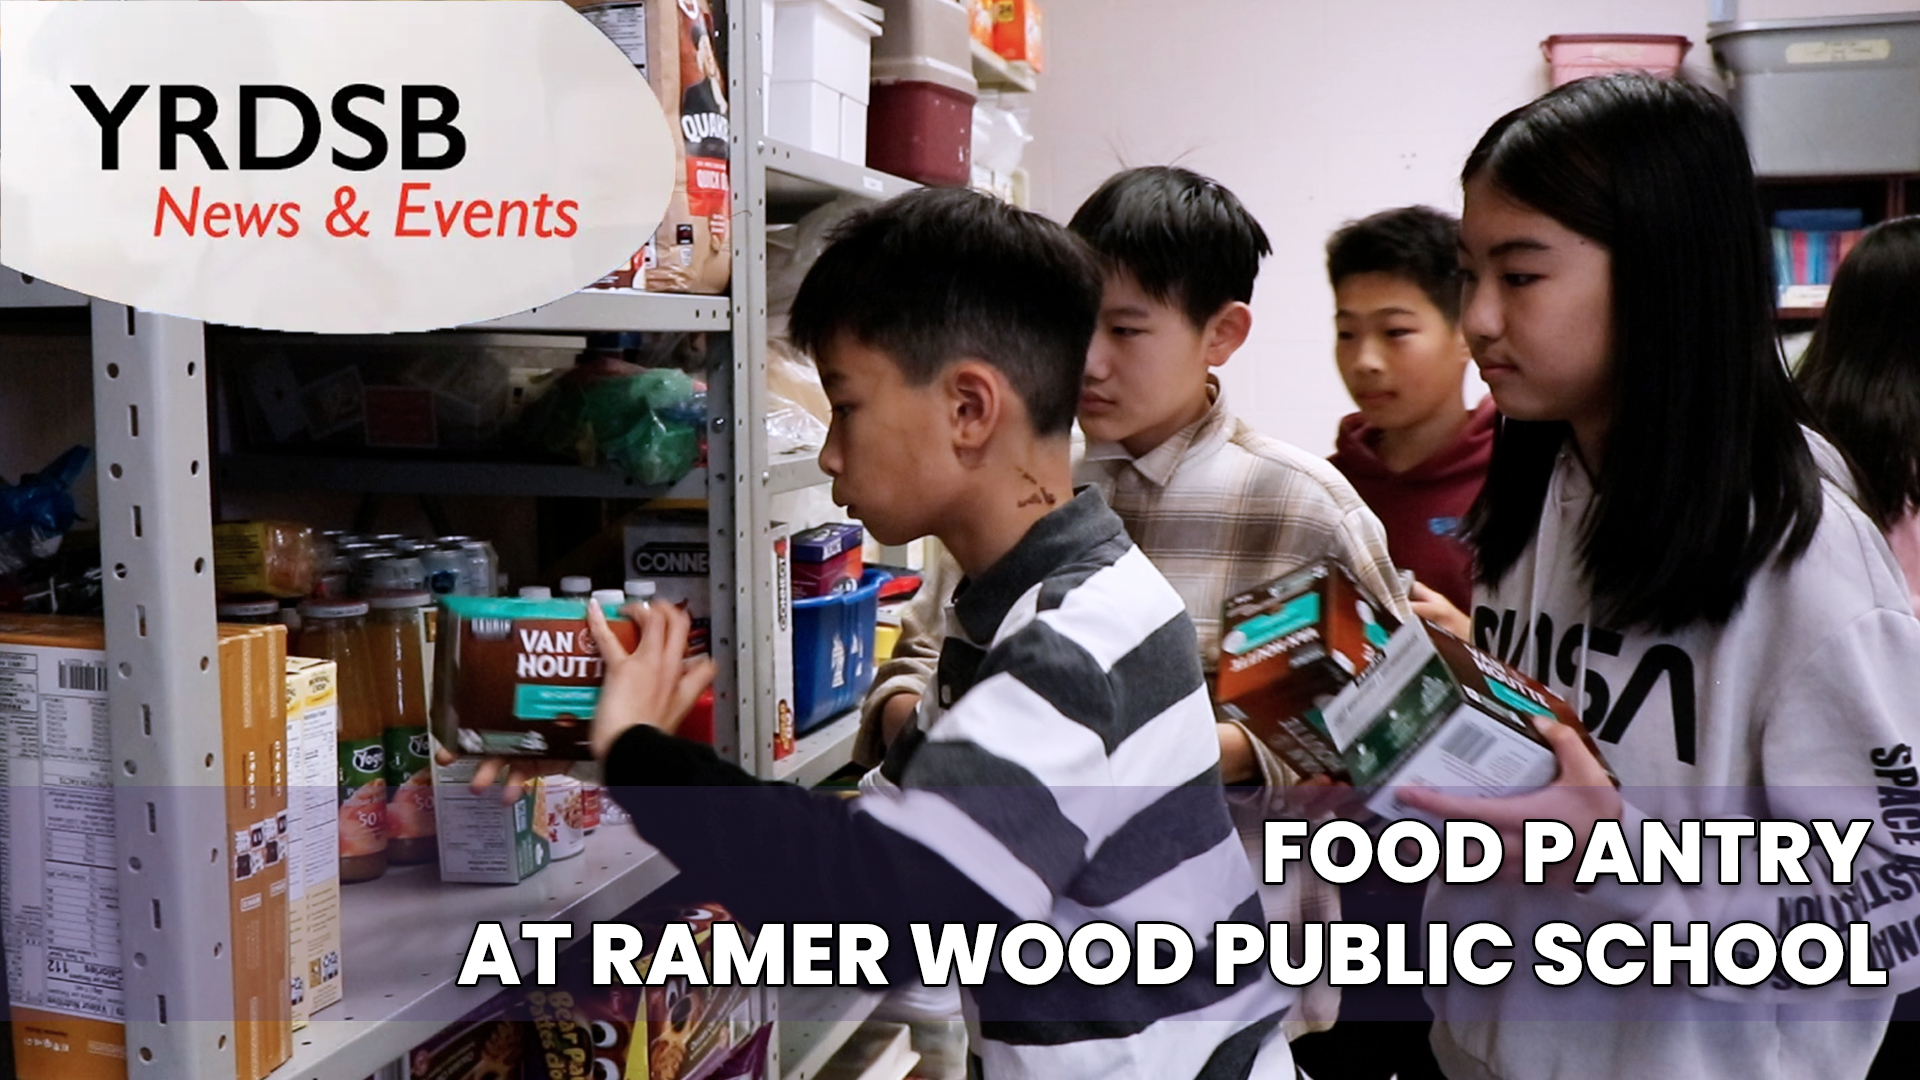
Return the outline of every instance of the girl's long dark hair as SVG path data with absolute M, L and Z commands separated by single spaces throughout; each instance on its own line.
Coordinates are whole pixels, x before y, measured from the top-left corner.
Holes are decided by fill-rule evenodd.
M 1808 412 L 1784 368 L 1774 336 L 1771 254 L 1744 136 L 1729 105 L 1699 87 L 1643 75 L 1620 75 L 1572 82 L 1501 118 L 1484 135 L 1464 166 L 1463 183 L 1484 174 L 1502 193 L 1605 246 L 1611 254 L 1614 413 L 1578 553 L 1599 616 L 1616 625 L 1670 630 L 1701 621 L 1722 625 L 1742 603 L 1750 578 L 1777 557 L 1789 564 L 1806 550 L 1822 515 L 1820 476 L 1800 425 Z M 1505 421 L 1498 434 L 1487 483 L 1468 520 L 1481 582 L 1496 585 L 1513 567 L 1537 532 L 1556 455 L 1571 433 L 1565 423 Z
M 1799 369 L 1798 382 L 1827 432 L 1850 459 L 1864 509 L 1883 530 L 1903 518 L 1920 499 L 1920 215 L 1884 222 L 1865 235 L 1836 272 L 1823 317 Z

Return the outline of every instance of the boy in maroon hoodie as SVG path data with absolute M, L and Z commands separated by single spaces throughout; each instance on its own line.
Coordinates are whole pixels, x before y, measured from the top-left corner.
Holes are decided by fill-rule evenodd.
M 1472 357 L 1458 324 L 1459 292 L 1456 276 L 1457 219 L 1429 207 L 1413 206 L 1382 212 L 1344 226 L 1327 242 L 1328 272 L 1336 295 L 1336 359 L 1342 379 L 1360 410 L 1341 420 L 1333 462 L 1383 522 L 1393 563 L 1464 611 L 1470 606 L 1472 554 L 1460 538 L 1460 524 L 1482 487 L 1492 450 L 1495 408 L 1490 397 L 1469 411 L 1463 397 L 1464 374 Z

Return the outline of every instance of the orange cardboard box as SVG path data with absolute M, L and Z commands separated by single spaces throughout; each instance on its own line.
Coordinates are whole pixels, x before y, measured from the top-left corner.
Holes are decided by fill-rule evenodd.
M 286 633 L 284 625 L 220 627 L 224 766 L 229 831 L 231 949 L 234 987 L 236 1073 L 239 1080 L 259 1080 L 291 1057 L 292 1037 L 290 994 L 288 863 L 290 836 L 288 826 L 285 695 Z
M 1026 63 L 1037 72 L 1044 70 L 1043 21 L 1038 0 L 993 0 L 993 48 L 1001 56 L 1010 61 Z
M 104 634 L 98 619 L 0 615 L 0 798 L 7 799 L 7 834 L 0 846 L 0 905 L 13 927 L 35 926 L 38 934 L 13 934 L 6 941 L 8 967 L 20 985 L 12 1004 L 14 1063 L 18 1080 L 125 1080 L 127 1069 Z M 235 876 L 231 893 L 231 943 L 235 981 L 237 1080 L 259 1080 L 290 1056 L 284 839 L 277 834 L 286 799 L 283 702 L 269 666 L 284 655 L 284 629 L 279 627 L 222 628 L 222 714 L 229 822 L 245 822 L 228 857 Z M 54 786 L 62 793 L 58 802 L 43 797 Z
M 971 37 L 991 50 L 994 45 L 994 0 L 967 0 Z

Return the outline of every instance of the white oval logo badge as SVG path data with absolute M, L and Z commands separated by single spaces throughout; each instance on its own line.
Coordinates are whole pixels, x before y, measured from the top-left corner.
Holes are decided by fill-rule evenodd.
M 481 321 L 551 302 L 597 280 L 645 245 L 668 205 L 675 171 L 675 147 L 654 93 L 619 48 L 564 3 L 286 2 L 0 4 L 6 60 L 0 66 L 0 263 L 59 285 L 143 309 L 237 326 L 330 333 L 415 331 Z

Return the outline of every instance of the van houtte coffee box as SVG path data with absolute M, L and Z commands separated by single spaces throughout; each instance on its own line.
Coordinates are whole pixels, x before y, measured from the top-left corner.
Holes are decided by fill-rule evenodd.
M 1225 603 L 1214 697 L 1226 715 L 1240 721 L 1292 769 L 1303 776 L 1346 776 L 1346 763 L 1328 733 L 1320 710 L 1373 661 L 1399 623 L 1391 614 L 1369 600 L 1343 568 L 1327 560 L 1237 594 Z
M 586 605 L 583 601 L 464 597 L 443 597 L 436 646 L 436 677 L 430 712 L 434 735 L 441 745 L 468 756 L 514 756 L 591 760 L 590 729 L 606 665 L 586 621 Z M 609 626 L 629 649 L 637 642 L 637 628 L 608 606 Z

